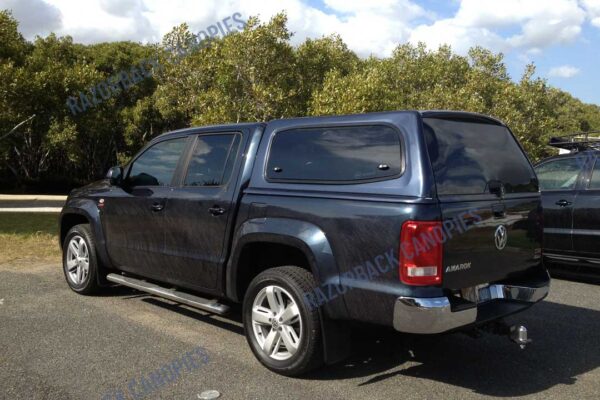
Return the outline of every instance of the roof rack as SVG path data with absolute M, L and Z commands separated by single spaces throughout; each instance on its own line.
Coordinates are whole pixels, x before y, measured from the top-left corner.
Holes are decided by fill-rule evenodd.
M 577 152 L 587 150 L 600 150 L 600 131 L 590 131 L 588 132 L 580 132 L 562 136 L 555 137 L 551 137 L 548 144 L 553 147 L 569 150 L 572 152 Z M 590 137 L 590 135 L 594 135 L 597 137 Z

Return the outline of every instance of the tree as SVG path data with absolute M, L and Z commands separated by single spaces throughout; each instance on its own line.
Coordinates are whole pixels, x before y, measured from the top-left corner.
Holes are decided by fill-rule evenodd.
M 28 42 L 19 34 L 17 21 L 6 11 L 0 11 L 0 138 L 0 178 L 36 183 L 53 179 L 66 180 L 70 186 L 101 177 L 109 166 L 125 162 L 149 140 L 167 130 L 199 125 L 254 121 L 309 115 L 325 115 L 408 109 L 453 109 L 485 113 L 499 118 L 508 124 L 533 160 L 537 160 L 552 153 L 546 144 L 549 137 L 576 131 L 600 130 L 600 107 L 584 103 L 565 92 L 549 86 L 545 80 L 534 77 L 534 65 L 527 66 L 519 80 L 514 80 L 508 75 L 503 56 L 478 47 L 471 49 L 466 56 L 456 55 L 448 45 L 430 51 L 423 45 L 400 44 L 390 57 L 359 59 L 337 35 L 308 40 L 295 47 L 291 46 L 286 14 L 280 14 L 265 23 L 250 17 L 244 30 L 201 43 L 185 24 L 173 28 L 158 45 L 119 42 L 84 45 L 74 43 L 70 37 L 58 37 L 53 34 Z M 153 59 L 151 73 L 132 84 L 120 83 L 121 89 L 79 113 L 72 113 L 66 103 L 68 96 L 89 96 L 91 87 L 133 68 L 143 59 Z M 2 136 L 31 115 L 36 115 L 8 136 Z
M 342 76 L 346 76 L 360 64 L 360 60 L 347 46 L 337 34 L 332 36 L 314 40 L 309 38 L 296 49 L 296 61 L 299 79 L 298 86 L 298 99 L 300 102 L 302 110 L 307 111 L 313 94 L 317 90 L 322 87 L 324 81 L 326 76 L 329 72 L 336 71 Z
M 179 123 L 210 124 L 227 122 L 260 121 L 297 115 L 303 113 L 298 101 L 298 84 L 299 78 L 295 64 L 294 48 L 288 43 L 291 36 L 286 27 L 286 16 L 277 14 L 268 24 L 260 24 L 256 18 L 250 18 L 244 31 L 231 33 L 224 38 L 214 39 L 209 45 L 182 58 L 179 63 L 170 63 L 167 57 L 162 79 L 155 93 L 156 103 L 165 119 Z M 189 35 L 186 27 L 179 27 L 169 35 L 169 43 L 186 41 Z M 178 36 L 183 38 L 177 41 L 171 36 Z

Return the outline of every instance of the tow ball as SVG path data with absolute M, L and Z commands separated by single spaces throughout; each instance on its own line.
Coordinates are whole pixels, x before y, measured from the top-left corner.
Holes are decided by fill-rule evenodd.
M 529 343 L 533 340 L 528 339 L 528 332 L 526 327 L 521 325 L 516 326 L 510 326 L 510 334 L 509 336 L 511 340 L 519 345 L 521 349 L 524 349 L 528 343 Z
M 508 337 L 513 342 L 519 345 L 521 349 L 525 348 L 527 344 L 532 342 L 532 340 L 528 338 L 528 331 L 526 327 L 522 325 L 516 325 L 510 326 L 503 321 L 494 321 L 469 332 L 465 332 L 470 336 L 475 337 L 480 337 L 484 331 L 485 332 Z

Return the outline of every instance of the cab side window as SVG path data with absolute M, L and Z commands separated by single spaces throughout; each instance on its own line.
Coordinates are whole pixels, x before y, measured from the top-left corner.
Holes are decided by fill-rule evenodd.
M 184 184 L 186 186 L 222 186 L 228 182 L 238 150 L 240 138 L 240 134 L 216 134 L 214 135 L 201 135 L 197 138 L 189 165 Z
M 539 180 L 540 188 L 543 190 L 569 190 L 574 189 L 582 166 L 581 161 L 576 158 L 567 158 L 547 162 L 536 167 L 536 172 Z
M 331 183 L 350 183 L 363 181 L 391 179 L 400 175 L 402 171 L 402 153 L 400 135 L 395 129 L 380 124 L 370 126 L 334 127 L 299 128 L 278 132 L 273 138 L 268 162 L 267 179 L 275 181 L 285 181 Z
M 171 182 L 181 156 L 185 148 L 186 137 L 159 142 L 148 149 L 135 160 L 130 170 L 127 182 L 129 186 L 170 186 Z

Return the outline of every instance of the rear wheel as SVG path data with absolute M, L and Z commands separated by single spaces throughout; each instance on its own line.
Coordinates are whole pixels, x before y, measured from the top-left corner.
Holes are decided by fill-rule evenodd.
M 262 364 L 275 372 L 290 376 L 299 375 L 317 367 L 322 363 L 321 327 L 318 309 L 311 309 L 303 301 L 304 293 L 312 292 L 316 285 L 311 273 L 299 267 L 287 266 L 267 270 L 258 275 L 250 284 L 244 300 L 243 315 L 246 338 L 253 352 Z
M 66 280 L 70 288 L 76 292 L 82 294 L 91 294 L 96 293 L 99 289 L 97 277 L 98 265 L 96 254 L 95 241 L 89 225 L 85 224 L 80 224 L 71 228 L 67 234 L 63 243 L 63 268 Z

